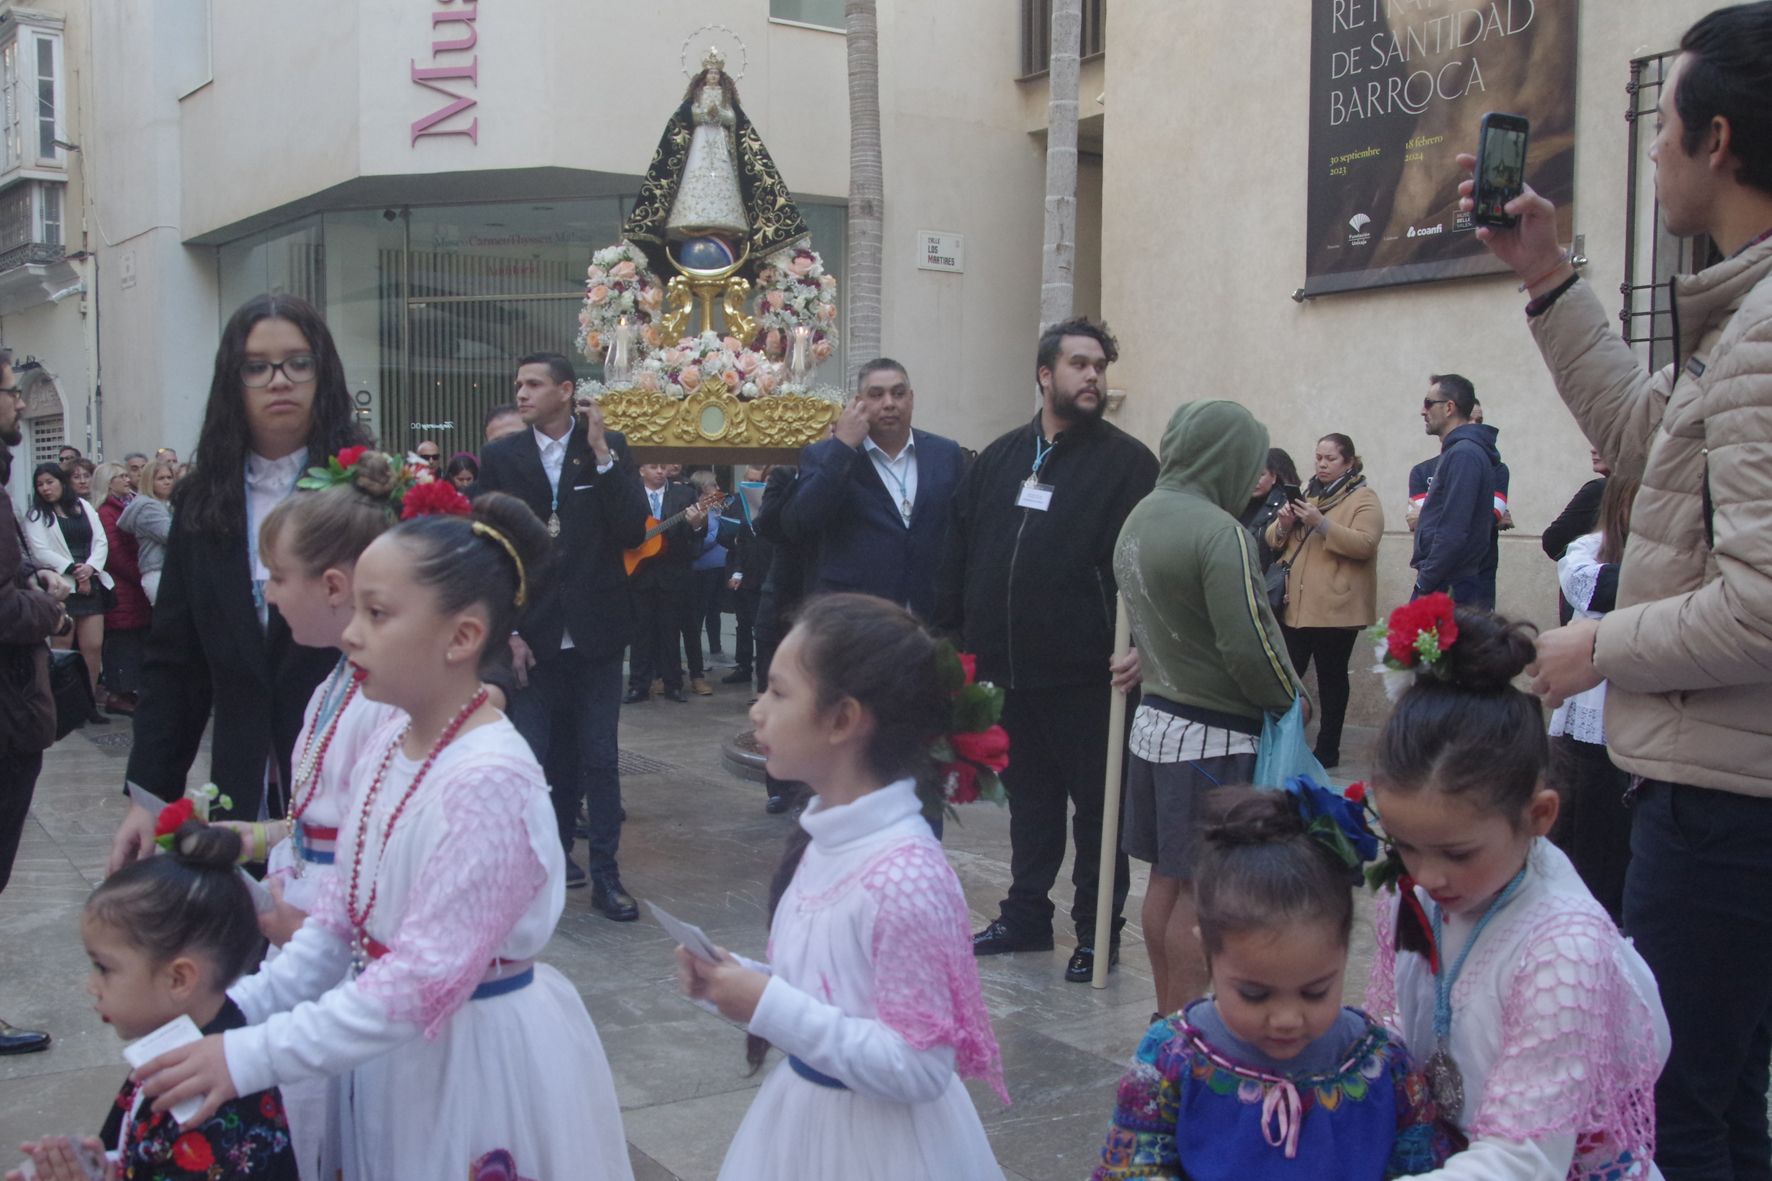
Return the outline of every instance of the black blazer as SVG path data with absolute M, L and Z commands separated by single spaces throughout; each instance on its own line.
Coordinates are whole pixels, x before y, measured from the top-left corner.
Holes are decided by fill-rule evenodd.
M 576 427 L 569 438 L 557 490 L 550 491 L 533 429 L 487 443 L 480 454 L 479 491 L 498 491 L 521 498 L 544 523 L 557 510 L 562 527 L 554 547 L 554 567 L 540 578 L 534 598 L 518 624 L 519 633 L 541 661 L 558 655 L 563 631 L 570 631 L 576 650 L 593 659 L 615 655 L 627 647 L 633 626 L 633 608 L 622 552 L 641 543 L 648 507 L 621 433 L 607 432 L 607 442 L 617 463 L 601 476 L 582 430 Z
M 220 535 L 183 528 L 185 518 L 175 513 L 144 658 L 142 689 L 133 721 L 133 741 L 126 778 L 167 801 L 178 799 L 214 708 L 210 780 L 232 799 L 232 808 L 213 812 L 216 817 L 252 819 L 258 815 L 268 755 L 277 759 L 284 797 L 270 801 L 270 815 L 283 815 L 293 750 L 311 694 L 336 664 L 338 651 L 297 645 L 275 607 L 269 608 L 268 624 L 261 629 L 255 612 L 245 534 Z
M 691 565 L 699 553 L 699 534 L 684 520 L 678 520 L 664 534 L 665 550 L 633 575 L 632 584 L 637 592 L 660 587 L 680 591 L 688 586 Z M 700 497 L 698 490 L 691 485 L 679 482 L 668 482 L 663 489 L 661 520 L 667 519 L 694 505 Z M 641 483 L 640 494 L 645 515 L 650 515 L 650 493 Z
M 877 595 L 908 607 L 923 620 L 931 617 L 935 605 L 936 583 L 954 493 L 965 473 L 965 457 L 954 441 L 922 430 L 912 430 L 917 466 L 917 496 L 908 526 L 901 513 L 899 490 L 889 487 L 876 462 L 861 448 L 854 448 L 833 437 L 810 445 L 801 451 L 795 492 L 782 508 L 781 521 L 786 536 L 814 553 L 809 590 L 859 592 Z

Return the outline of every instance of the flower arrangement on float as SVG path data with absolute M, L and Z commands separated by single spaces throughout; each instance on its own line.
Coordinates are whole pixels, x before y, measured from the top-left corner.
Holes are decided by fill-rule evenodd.
M 579 314 L 578 348 L 585 356 L 597 359 L 613 340 L 616 329 L 625 323 L 636 328 L 642 349 L 656 349 L 661 342 L 657 322 L 664 302 L 665 288 L 638 247 L 626 240 L 595 252 L 586 273 L 584 304 Z
M 684 337 L 671 346 L 647 352 L 633 367 L 625 388 L 681 400 L 705 387 L 726 391 L 744 402 L 779 394 L 802 395 L 840 404 L 845 400 L 842 391 L 834 387 L 792 382 L 786 364 L 769 359 L 761 350 L 746 347 L 735 338 L 707 331 L 697 336 Z M 581 384 L 584 391 L 596 396 L 611 388 L 591 380 Z
M 795 247 L 772 254 L 757 274 L 756 320 L 760 328 L 752 347 L 780 359 L 792 341 L 791 333 L 802 326 L 811 330 L 810 347 L 812 361 L 821 362 L 831 357 L 835 347 L 838 312 L 836 278 L 826 272 L 820 255 L 808 247 Z

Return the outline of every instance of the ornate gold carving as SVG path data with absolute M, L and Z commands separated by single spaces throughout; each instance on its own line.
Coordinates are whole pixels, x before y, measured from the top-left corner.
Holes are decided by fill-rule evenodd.
M 725 333 L 735 338 L 745 347 L 749 347 L 755 337 L 757 329 L 755 320 L 746 313 L 745 309 L 750 295 L 751 285 L 748 280 L 734 277 L 726 282 L 722 307 Z
M 695 300 L 688 277 L 680 274 L 671 279 L 666 288 L 664 312 L 661 324 L 662 339 L 667 347 L 671 347 L 686 334 L 693 312 Z
M 598 400 L 608 426 L 623 433 L 631 446 L 803 447 L 821 439 L 841 409 L 834 403 L 804 395 L 777 395 L 742 402 L 721 383 L 705 383 L 680 400 L 662 394 L 633 390 L 606 391 Z M 717 410 L 725 429 L 709 428 L 716 416 L 703 417 L 710 408 Z

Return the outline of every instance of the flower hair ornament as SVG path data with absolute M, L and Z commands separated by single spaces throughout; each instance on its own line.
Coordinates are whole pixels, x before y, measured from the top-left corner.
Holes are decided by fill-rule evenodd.
M 163 807 L 156 818 L 154 833 L 154 841 L 162 851 L 171 852 L 178 830 L 189 821 L 208 824 L 211 805 L 218 805 L 223 808 L 232 808 L 232 801 L 211 782 L 189 790 L 185 796 Z
M 976 657 L 957 651 L 950 641 L 940 642 L 937 659 L 942 682 L 952 699 L 949 732 L 936 740 L 930 752 L 942 775 L 942 804 L 947 814 L 957 819 L 956 806 L 986 799 L 1003 806 L 1007 798 L 999 775 L 1009 766 L 1009 737 L 999 723 L 1005 691 L 991 683 L 976 682 Z
M 1458 637 L 1454 601 L 1444 592 L 1436 592 L 1396 607 L 1385 623 L 1373 627 L 1372 635 L 1377 644 L 1378 662 L 1372 670 L 1382 675 L 1387 698 L 1394 703 L 1420 677 L 1446 680 L 1450 674 L 1444 656 Z
M 1351 878 L 1364 880 L 1365 867 L 1379 856 L 1380 842 L 1371 825 L 1364 804 L 1364 784 L 1356 784 L 1344 794 L 1316 782 L 1308 776 L 1300 775 L 1287 781 L 1283 789 L 1292 796 L 1307 835 L 1320 844 L 1345 866 Z
M 354 446 L 343 449 L 328 459 L 325 465 L 310 467 L 297 484 L 299 490 L 319 491 L 341 484 L 356 486 L 367 495 L 376 496 L 381 493 L 371 491 L 357 481 L 363 457 L 376 452 L 368 446 Z M 393 454 L 382 454 L 392 473 L 392 480 L 385 494 L 390 515 L 406 519 L 403 509 L 405 500 L 411 490 L 422 481 L 420 475 L 428 475 L 429 469 L 420 462 L 417 466 Z
M 400 505 L 400 520 L 408 520 L 428 516 L 468 516 L 471 511 L 471 502 L 449 481 L 433 481 L 428 483 L 414 484 L 406 489 Z

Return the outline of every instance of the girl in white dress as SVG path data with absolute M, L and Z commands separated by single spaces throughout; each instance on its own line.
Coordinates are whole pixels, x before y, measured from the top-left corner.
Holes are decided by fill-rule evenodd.
M 1425 1176 L 1440 1181 L 1565 1181 L 1660 1177 L 1654 1166 L 1653 1087 L 1671 1043 L 1653 975 L 1583 884 L 1564 853 L 1544 838 L 1558 816 L 1558 795 L 1543 785 L 1548 753 L 1540 702 L 1511 685 L 1536 654 L 1526 627 L 1460 607 L 1438 594 L 1397 609 L 1389 624 L 1386 665 L 1415 674 L 1380 736 L 1369 792 L 1403 870 L 1398 891 L 1381 894 L 1377 923 L 1378 944 L 1365 1004 L 1372 1016 L 1398 1030 L 1422 1061 L 1439 1111 L 1467 1137 L 1470 1146 Z
M 489 649 L 503 641 L 550 546 L 546 531 L 519 500 L 486 493 L 467 516 L 436 515 L 408 521 L 370 545 L 352 576 L 355 613 L 342 638 L 364 696 L 405 711 L 370 737 L 354 773 L 337 849 L 338 872 L 282 955 L 231 993 L 253 1025 L 164 1055 L 138 1072 L 157 1109 L 201 1093 L 207 1110 L 235 1092 L 337 1074 L 344 1176 L 372 1181 L 436 1178 L 631 1179 L 614 1085 L 598 1037 L 576 991 L 557 971 L 535 962 L 564 906 L 564 860 L 542 772 L 516 730 L 488 702 L 478 676 Z M 418 497 L 469 508 L 452 486 L 434 483 L 406 494 L 408 512 Z
M 917 775 L 934 787 L 927 751 L 947 729 L 950 700 L 938 673 L 936 643 L 905 610 L 875 597 L 840 594 L 812 599 L 777 651 L 767 691 L 751 712 L 772 776 L 808 782 L 815 793 L 778 876 L 767 965 L 726 954 L 713 964 L 678 949 L 679 972 L 684 990 L 750 1027 L 754 1065 L 771 1043 L 790 1056 L 766 1078 L 724 1160 L 721 1181 L 844 1178 L 848 1181 L 981 1181 L 1002 1176 L 961 1075 L 985 1079 L 1006 1103 L 998 1049 L 982 999 L 961 888 L 922 814 Z

